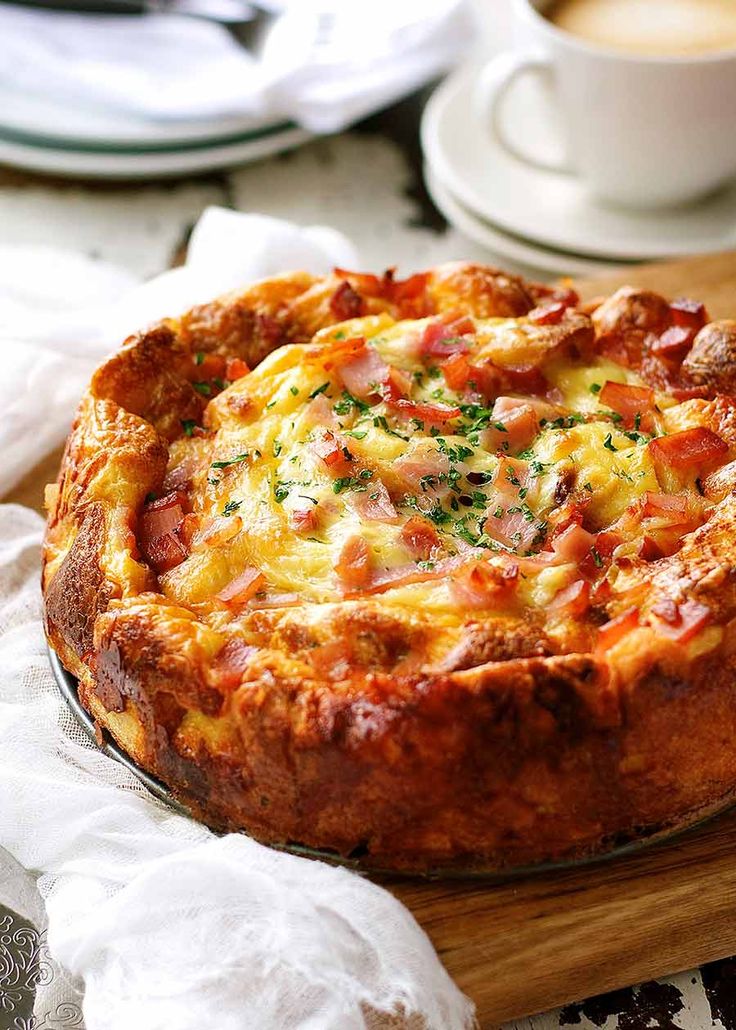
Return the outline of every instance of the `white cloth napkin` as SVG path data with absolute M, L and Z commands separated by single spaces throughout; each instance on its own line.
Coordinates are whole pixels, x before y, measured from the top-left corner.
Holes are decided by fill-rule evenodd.
M 0 13 L 0 81 L 13 89 L 84 109 L 113 111 L 159 121 L 198 120 L 248 115 L 262 123 L 291 119 L 315 133 L 336 131 L 422 85 L 464 57 L 472 41 L 474 20 L 467 0 L 296 0 L 266 5 L 279 11 L 260 51 L 250 54 L 222 25 L 173 13 L 151 14 L 129 18 L 31 10 L 3 4 Z
M 95 364 L 128 335 L 162 317 L 177 313 L 235 287 L 290 269 L 304 269 L 323 274 L 334 266 L 355 267 L 359 262 L 354 248 L 343 235 L 325 226 L 300 228 L 288 222 L 256 214 L 242 214 L 212 206 L 200 217 L 189 243 L 186 264 L 134 289 L 137 280 L 129 273 L 79 255 L 50 248 L 0 246 L 0 338 L 5 372 L 0 378 L 0 448 L 4 456 L 0 466 L 0 496 L 13 487 L 38 460 L 67 436 L 76 404 Z
M 61 699 L 50 673 L 41 624 L 38 573 L 41 519 L 26 508 L 0 504 L 0 845 L 27 869 L 37 873 L 48 916 L 48 943 L 53 956 L 85 986 L 84 1014 L 87 1030 L 196 1030 L 217 1025 L 218 1030 L 362 1030 L 366 1011 L 402 1012 L 430 1030 L 463 1030 L 472 1025 L 472 1007 L 446 974 L 429 941 L 407 910 L 386 891 L 353 873 L 264 848 L 243 835 L 214 836 L 207 829 L 157 803 L 130 773 L 92 746 Z M 0 445 L 5 455 L 18 448 L 26 468 L 70 420 L 73 399 L 113 334 L 212 294 L 218 290 L 289 265 L 321 272 L 336 260 L 356 263 L 349 242 L 326 229 L 303 230 L 276 220 L 211 209 L 197 227 L 186 266 L 115 299 L 128 277 L 89 262 L 72 261 L 47 251 L 38 257 L 32 286 L 21 273 L 32 254 L 0 252 L 0 335 L 4 356 L 20 353 L 4 371 Z M 19 467 L 13 458 L 13 471 L 1 470 L 0 489 L 6 489 Z M 86 308 L 99 287 L 110 307 Z M 57 281 L 46 290 L 43 277 L 53 267 Z M 78 311 L 64 285 L 77 287 Z

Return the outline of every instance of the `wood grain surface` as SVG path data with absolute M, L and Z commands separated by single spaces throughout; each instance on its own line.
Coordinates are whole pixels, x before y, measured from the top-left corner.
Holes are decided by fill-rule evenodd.
M 736 953 L 736 809 L 674 839 L 610 861 L 493 884 L 476 881 L 433 882 L 391 879 L 384 882 L 410 909 L 431 938 L 451 976 L 476 1003 L 481 1030 L 491 1030 L 501 1022 L 654 977 L 662 976 Z M 649 287 L 670 296 L 687 295 L 705 301 L 712 318 L 736 316 L 736 252 L 627 269 L 620 274 L 577 284 L 584 299 L 609 292 L 625 283 Z M 40 509 L 43 484 L 54 477 L 59 457 L 57 452 L 31 471 L 7 499 Z

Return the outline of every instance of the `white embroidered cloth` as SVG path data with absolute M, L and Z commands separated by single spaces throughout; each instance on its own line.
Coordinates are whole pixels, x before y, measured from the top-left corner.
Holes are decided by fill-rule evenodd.
M 472 1006 L 456 988 L 410 913 L 385 890 L 350 872 L 267 849 L 241 834 L 219 837 L 154 800 L 132 775 L 92 746 L 60 698 L 50 671 L 41 624 L 38 576 L 42 519 L 22 506 L 0 505 L 0 848 L 37 875 L 48 916 L 48 943 L 53 956 L 85 986 L 84 1015 L 88 1030 L 203 1030 L 363 1030 L 366 1011 L 403 1012 L 431 1030 L 464 1030 L 472 1025 Z M 117 334 L 237 284 L 290 266 L 322 271 L 334 263 L 356 264 L 349 241 L 326 229 L 303 230 L 276 220 L 211 210 L 196 229 L 187 265 L 115 299 L 130 277 L 48 251 L 41 255 L 0 253 L 0 339 L 4 355 L 15 354 L 2 381 L 0 444 L 5 455 L 17 447 L 21 457 L 0 472 L 0 489 L 4 490 L 66 431 L 74 403 L 92 367 Z M 32 263 L 35 271 L 31 287 L 22 271 Z M 89 308 L 93 296 L 108 305 Z M 0 849 L 0 886 L 3 882 L 3 853 Z M 44 281 L 53 266 L 55 283 Z

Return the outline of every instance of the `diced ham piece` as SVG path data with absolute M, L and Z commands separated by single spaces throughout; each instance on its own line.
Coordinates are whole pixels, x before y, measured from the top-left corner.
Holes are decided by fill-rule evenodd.
M 461 409 L 447 405 L 418 402 L 402 399 L 394 400 L 388 399 L 387 403 L 390 409 L 408 419 L 416 419 L 422 422 L 427 426 L 442 426 L 447 422 L 461 415 Z
M 572 523 L 552 540 L 552 549 L 557 561 L 563 564 L 569 563 L 580 564 L 590 553 L 592 548 L 596 543 L 596 536 L 582 528 L 579 524 Z
M 514 392 L 544 396 L 550 389 L 550 384 L 540 369 L 536 366 L 525 366 L 523 367 L 504 367 L 501 371 L 506 384 L 505 389 Z
M 185 499 L 183 495 L 176 491 L 172 492 L 157 500 L 150 501 L 145 507 L 141 516 L 141 534 L 147 537 L 154 538 L 174 531 L 183 519 Z
M 338 366 L 338 374 L 344 386 L 353 396 L 366 401 L 380 398 L 381 386 L 387 379 L 389 374 L 389 367 L 374 348 L 365 346 Z
M 609 380 L 604 385 L 599 394 L 599 400 L 602 405 L 611 409 L 622 416 L 627 428 L 634 425 L 637 415 L 640 416 L 640 425 L 643 418 L 650 415 L 654 407 L 654 393 L 652 389 L 614 382 Z
M 357 291 L 367 296 L 374 297 L 382 296 L 383 288 L 382 279 L 376 275 L 371 273 L 355 272 L 339 267 L 334 267 L 334 274 L 344 280 L 349 280 Z
M 712 620 L 712 613 L 709 607 L 699 602 L 692 600 L 676 603 L 667 598 L 652 607 L 652 613 L 658 617 L 655 627 L 659 633 L 669 637 L 679 643 L 684 644 L 690 641 Z
M 310 348 L 307 352 L 308 356 L 319 359 L 324 359 L 324 368 L 329 369 L 338 366 L 363 353 L 367 348 L 365 337 L 361 336 L 356 336 L 342 339 L 333 339 L 330 344 L 329 354 L 325 357 L 325 352 L 323 347 Z
M 596 535 L 595 546 L 596 550 L 600 557 L 605 558 L 610 558 L 617 547 L 624 542 L 623 536 L 615 531 L 602 531 Z
M 481 560 L 462 565 L 451 573 L 451 590 L 454 600 L 464 609 L 485 609 L 497 603 L 501 595 L 509 593 L 515 585 L 518 578 L 519 569 L 517 563 L 510 563 L 502 569 Z
M 142 554 L 150 566 L 159 574 L 168 571 L 178 565 L 188 556 L 188 552 L 177 531 L 184 518 L 184 506 L 186 499 L 183 494 L 172 492 L 164 497 L 148 503 L 141 514 L 138 538 Z
M 316 531 L 319 525 L 319 514 L 316 506 L 311 505 L 307 508 L 295 509 L 289 514 L 289 525 L 296 533 L 303 534 L 308 534 Z
M 686 298 L 679 298 L 670 303 L 670 310 L 675 325 L 685 327 L 697 331 L 703 327 L 708 322 L 709 318 L 705 305 L 701 302 Z
M 529 488 L 530 470 L 528 463 L 519 458 L 507 457 L 502 457 L 499 461 L 493 475 L 492 484 L 495 490 L 511 499 L 518 500 L 520 490 Z
M 561 300 L 551 300 L 535 308 L 528 313 L 527 317 L 533 324 L 542 325 L 558 324 L 564 317 L 568 305 Z
M 373 563 L 371 553 L 366 541 L 361 535 L 353 535 L 345 541 L 335 566 L 335 570 L 343 588 L 350 590 L 361 590 L 370 584 L 373 573 Z
M 226 369 L 226 359 L 221 355 L 214 353 L 206 353 L 198 352 L 196 359 L 196 379 L 199 381 L 207 381 L 216 378 L 221 378 L 225 375 Z
M 418 273 L 405 280 L 394 279 L 394 269 L 388 269 L 382 277 L 369 273 L 358 273 L 335 267 L 334 272 L 338 276 L 349 281 L 353 289 L 363 296 L 384 299 L 399 306 L 402 311 L 408 312 L 407 317 L 424 317 L 426 305 L 425 295 L 429 277 L 426 273 Z
M 398 280 L 393 278 L 393 270 L 391 269 L 384 274 L 382 285 L 383 295 L 402 309 L 416 312 L 418 318 L 424 305 L 420 302 L 424 300 L 429 277 L 427 273 L 417 273 L 404 280 Z
M 367 313 L 367 307 L 363 299 L 348 281 L 343 281 L 338 287 L 329 302 L 330 310 L 338 321 L 344 321 L 363 316 Z
M 660 493 L 647 492 L 640 501 L 642 518 L 652 518 L 661 519 L 671 525 L 682 525 L 688 523 L 691 517 L 689 509 L 688 498 L 683 495 L 672 495 Z
M 380 392 L 383 399 L 389 403 L 404 400 L 409 395 L 412 385 L 411 378 L 405 373 L 391 365 L 385 378 L 381 384 Z
M 539 432 L 539 420 L 533 406 L 526 401 L 515 398 L 502 396 L 497 398 L 494 404 L 492 414 L 492 424 L 482 431 L 479 437 L 480 445 L 492 453 L 501 450 L 512 453 L 526 449 Z
M 484 531 L 494 539 L 520 553 L 528 551 L 541 542 L 542 524 L 532 513 L 528 505 L 531 489 L 529 484 L 534 482 L 530 477 L 529 465 L 524 460 L 504 456 L 499 461 L 493 475 L 484 525 Z
M 231 541 L 242 530 L 242 519 L 236 515 L 231 516 L 218 516 L 207 520 L 200 528 L 197 535 L 197 542 L 211 546 L 223 545 Z
M 261 589 L 265 582 L 265 578 L 258 568 L 247 566 L 244 570 L 236 576 L 216 595 L 219 600 L 229 603 L 244 604 L 257 592 Z
M 385 486 L 380 480 L 371 480 L 366 491 L 362 492 L 351 492 L 348 499 L 349 504 L 362 519 L 392 524 L 398 522 L 400 518 Z
M 593 546 L 578 563 L 579 571 L 588 578 L 594 579 L 601 575 L 602 570 L 611 564 L 613 553 L 618 546 L 624 542 L 624 537 L 615 531 L 604 531 L 595 535 Z
M 464 317 L 449 321 L 442 319 L 430 322 L 426 327 L 419 344 L 419 356 L 425 359 L 447 357 L 454 354 L 466 354 L 470 348 L 470 342 L 462 337 L 475 332 L 475 326 L 470 318 Z
M 692 474 L 693 473 L 704 474 L 712 470 L 715 465 L 725 461 L 729 449 L 727 443 L 709 428 L 697 427 L 651 440 L 647 446 L 660 482 L 665 488 L 671 487 L 673 474 L 676 478 L 678 473 Z
M 502 371 L 490 363 L 479 365 L 470 364 L 463 354 L 457 353 L 442 363 L 441 368 L 447 386 L 452 390 L 458 393 L 468 392 L 488 402 L 508 388 L 509 381 Z
M 440 538 L 432 523 L 420 516 L 412 516 L 403 526 L 399 535 L 402 543 L 414 559 L 424 561 L 429 559 L 434 551 L 440 544 Z
M 560 590 L 551 601 L 551 608 L 555 613 L 566 618 L 576 618 L 584 615 L 590 604 L 590 585 L 588 581 L 579 579 Z
M 484 524 L 484 531 L 495 540 L 518 552 L 524 552 L 532 549 L 533 545 L 538 541 L 540 526 L 536 519 L 529 519 L 524 512 L 512 511 L 508 507 L 503 509 L 499 518 L 492 514 Z
M 320 393 L 308 402 L 307 409 L 309 419 L 314 425 L 325 426 L 335 426 L 337 422 L 332 402 L 326 397 L 324 393 Z
M 447 485 L 439 483 L 439 477 L 448 475 L 450 463 L 446 454 L 442 453 L 432 440 L 425 439 L 420 441 L 392 464 L 392 470 L 399 478 L 408 491 L 415 492 L 437 491 L 443 486 L 445 490 Z
M 348 473 L 355 468 L 355 459 L 348 447 L 346 440 L 341 436 L 328 429 L 311 442 L 311 448 L 333 474 L 338 474 Z
M 599 627 L 596 649 L 599 652 L 605 652 L 616 644 L 639 625 L 639 607 L 631 607 Z
M 550 528 L 551 538 L 555 538 L 572 525 L 582 525 L 589 505 L 589 494 L 578 499 L 573 499 L 568 491 L 569 477 L 564 472 L 557 480 L 555 491 L 555 503 L 560 505 L 548 514 L 547 519 Z M 569 491 L 573 490 L 571 484 Z
M 485 362 L 481 365 L 471 364 L 463 354 L 458 353 L 444 361 L 441 366 L 448 387 L 456 392 L 468 391 L 489 403 L 505 393 L 512 392 L 542 396 L 548 393 L 551 386 L 539 368 L 534 366 L 513 368 L 497 366 L 490 362 Z
M 680 363 L 689 351 L 698 332 L 709 321 L 706 309 L 702 303 L 684 298 L 671 302 L 670 311 L 673 324 L 662 332 L 652 343 L 652 352 L 660 358 Z
M 231 382 L 249 374 L 250 370 L 246 362 L 239 358 L 228 358 L 226 365 L 226 378 Z
M 672 361 L 680 361 L 685 357 L 693 342 L 695 331 L 682 326 L 675 325 L 668 328 L 652 342 L 651 350 L 657 357 Z
M 216 656 L 212 665 L 218 687 L 228 690 L 236 688 L 241 682 L 251 656 L 257 652 L 258 648 L 237 638 L 231 638 Z
M 174 533 L 169 533 L 150 539 L 142 538 L 141 543 L 141 549 L 148 564 L 159 574 L 166 572 L 180 564 L 185 560 L 188 555 L 187 549 Z
M 445 381 L 449 389 L 459 393 L 465 389 L 469 382 L 472 367 L 462 353 L 456 353 L 442 363 L 441 368 Z
M 299 593 L 291 592 L 265 593 L 262 596 L 259 591 L 259 596 L 250 599 L 248 603 L 249 609 L 258 610 L 273 608 L 291 607 L 299 604 L 301 599 Z
M 475 558 L 486 557 L 487 553 L 478 548 L 473 548 L 462 554 L 435 562 L 428 563 L 429 567 L 421 567 L 414 563 L 374 572 L 362 587 L 344 590 L 343 595 L 347 597 L 381 593 L 394 588 L 443 578 L 451 572 Z

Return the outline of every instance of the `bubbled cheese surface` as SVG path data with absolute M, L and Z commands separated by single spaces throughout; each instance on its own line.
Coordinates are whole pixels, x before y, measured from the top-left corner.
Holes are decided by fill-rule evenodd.
M 432 520 L 448 558 L 470 547 L 484 547 L 491 563 L 505 560 L 509 549 L 495 541 L 487 512 L 493 475 L 503 457 L 483 447 L 477 423 L 488 424 L 490 413 L 472 412 L 462 397 L 448 388 L 438 366 L 417 352 L 428 320 L 393 323 L 386 315 L 347 322 L 318 334 L 310 344 L 286 346 L 272 353 L 253 372 L 232 384 L 209 404 L 206 420 L 207 438 L 182 438 L 172 446 L 170 465 L 193 462 L 191 506 L 204 517 L 233 520 L 228 540 L 194 542 L 189 557 L 161 578 L 163 590 L 171 599 L 189 605 L 205 604 L 245 568 L 253 565 L 263 573 L 270 592 L 296 593 L 304 603 L 340 602 L 344 596 L 334 570 L 346 541 L 358 534 L 366 541 L 375 567 L 383 571 L 405 566 L 413 560 L 401 538 L 401 527 L 419 511 Z M 587 518 L 594 532 L 608 527 L 644 493 L 660 489 L 644 435 L 624 432 L 597 398 L 605 381 L 642 385 L 635 373 L 600 357 L 584 364 L 554 354 L 541 366 L 566 416 L 546 423 L 523 455 L 534 481 L 519 503 L 542 528 L 557 505 L 556 488 L 567 471 L 590 496 Z M 462 406 L 463 415 L 435 430 L 397 414 L 384 402 L 366 404 L 345 391 L 331 356 L 335 344 L 361 335 L 383 360 L 410 378 L 412 402 Z M 477 320 L 471 362 L 490 359 L 501 368 L 540 359 L 536 328 L 522 320 Z M 382 593 L 380 602 L 454 623 L 460 616 L 446 577 L 426 582 L 399 585 Z M 450 491 L 408 490 L 397 473 L 397 461 L 415 455 L 444 455 L 458 486 Z M 543 608 L 574 573 L 565 566 L 526 572 L 512 603 Z M 347 441 L 359 476 L 335 475 L 317 455 L 313 442 L 328 429 Z M 388 489 L 397 510 L 395 523 L 362 518 L 357 495 L 371 493 L 379 482 Z M 692 421 L 669 396 L 657 396 L 658 407 L 672 427 Z M 319 526 L 312 532 L 294 532 L 292 513 L 312 507 L 320 511 Z M 667 429 L 661 414 L 659 432 Z

